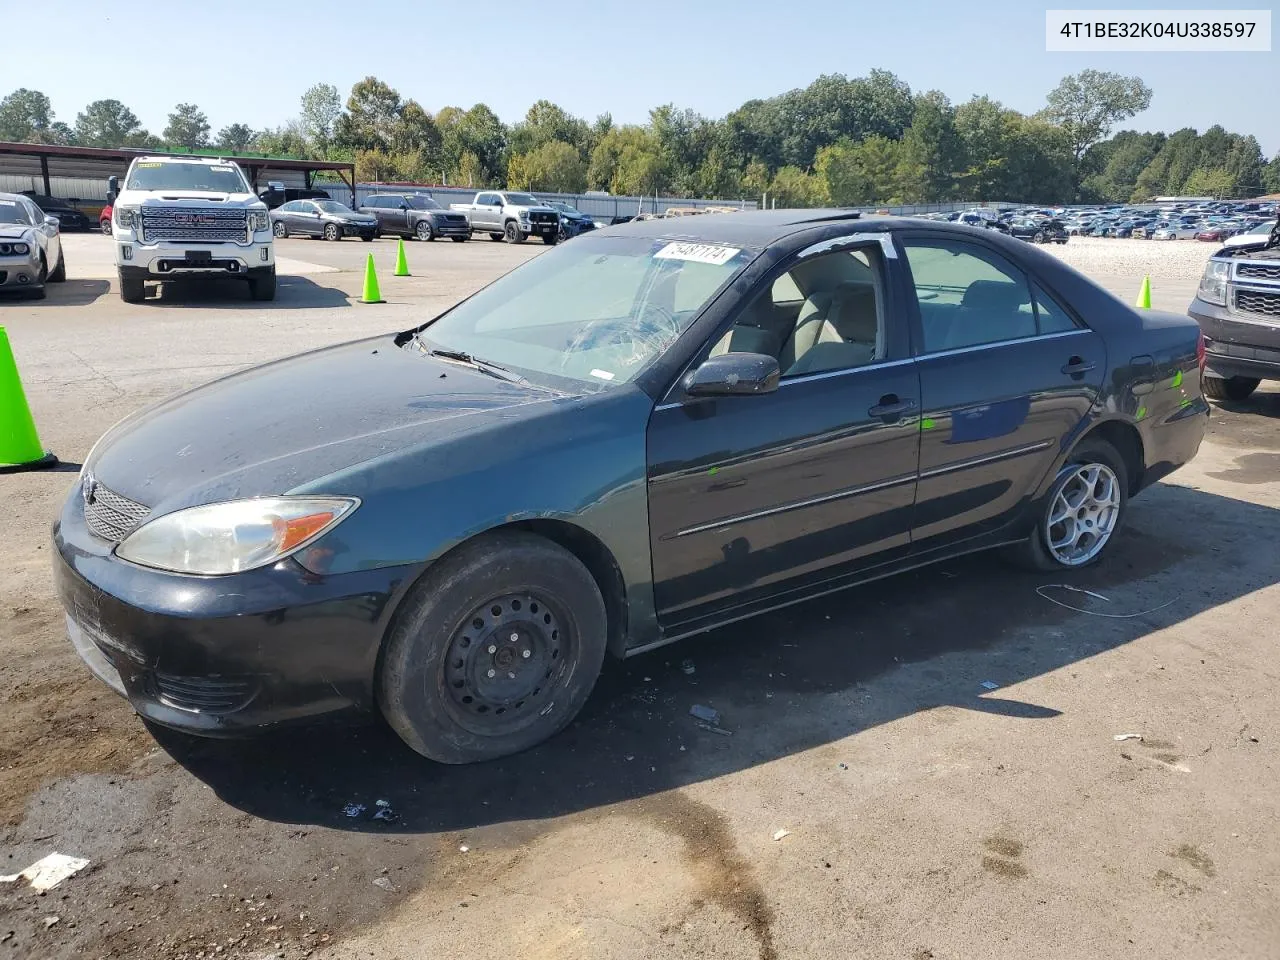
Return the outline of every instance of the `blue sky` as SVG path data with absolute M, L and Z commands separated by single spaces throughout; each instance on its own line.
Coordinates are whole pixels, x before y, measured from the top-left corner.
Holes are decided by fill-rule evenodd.
M 1045 8 L 1158 8 L 1162 4 L 1009 0 L 790 0 L 649 0 L 643 4 L 609 0 L 544 0 L 539 4 L 494 0 L 469 5 L 428 0 L 385 0 L 379 3 L 221 0 L 217 3 L 118 4 L 94 0 L 55 0 L 48 4 L 7 3 L 4 18 L 7 37 L 32 36 L 36 43 L 9 43 L 0 64 L 0 96 L 19 86 L 35 87 L 50 95 L 58 119 L 74 124 L 76 113 L 90 100 L 111 97 L 126 102 L 155 133 L 176 101 L 193 101 L 205 109 L 215 130 L 234 121 L 273 127 L 296 114 L 299 94 L 314 81 L 333 82 L 345 96 L 353 82 L 372 72 L 428 109 L 485 102 L 507 123 L 519 119 L 534 100 L 545 97 L 586 118 L 609 111 L 617 122 L 643 122 L 650 107 L 670 101 L 718 117 L 745 101 L 805 85 L 821 73 L 864 74 L 875 66 L 892 70 L 917 90 L 940 89 L 956 103 L 985 93 L 1018 110 L 1035 111 L 1061 76 L 1090 67 L 1139 75 L 1155 90 L 1151 108 L 1125 125 L 1139 129 L 1207 128 L 1214 123 L 1257 137 L 1268 157 L 1280 150 L 1280 114 L 1273 101 L 1280 84 L 1280 53 L 1069 54 L 1044 51 Z M 1275 0 L 1197 1 L 1198 9 L 1269 8 Z

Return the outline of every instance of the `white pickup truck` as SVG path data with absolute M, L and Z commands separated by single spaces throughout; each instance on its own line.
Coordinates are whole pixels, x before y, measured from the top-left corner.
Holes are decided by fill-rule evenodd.
M 532 235 L 540 236 L 545 244 L 556 244 L 560 231 L 560 213 L 528 193 L 507 191 L 484 191 L 477 193 L 471 204 L 450 204 L 450 210 L 463 212 L 467 215 L 472 233 L 486 233 L 494 240 L 504 240 L 509 243 L 522 243 Z
M 276 271 L 271 224 L 266 205 L 253 192 L 237 164 L 221 159 L 198 157 L 144 156 L 133 159 L 121 190 L 113 199 L 115 258 L 123 301 L 132 303 L 142 302 L 147 281 L 178 281 L 197 276 L 227 276 L 246 279 L 253 299 L 263 301 L 275 299 Z

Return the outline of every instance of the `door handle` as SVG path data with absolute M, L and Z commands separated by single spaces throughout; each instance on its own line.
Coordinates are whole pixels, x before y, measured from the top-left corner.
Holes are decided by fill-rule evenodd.
M 1061 368 L 1061 373 L 1073 376 L 1080 376 L 1087 372 L 1092 371 L 1096 366 L 1095 362 L 1083 360 L 1080 356 L 1072 356 L 1066 365 Z
M 904 415 L 916 409 L 916 401 L 909 399 L 899 399 L 894 393 L 880 397 L 880 402 L 868 409 L 868 415 L 875 418 L 894 419 L 899 419 Z

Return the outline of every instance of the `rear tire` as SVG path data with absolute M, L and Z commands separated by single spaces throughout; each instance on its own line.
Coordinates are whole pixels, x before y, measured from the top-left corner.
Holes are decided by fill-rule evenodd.
M 507 222 L 504 228 L 504 238 L 507 243 L 514 244 L 524 243 L 527 238 L 520 230 L 516 221 L 512 220 Z
M 504 235 L 501 233 L 496 233 L 490 232 L 489 236 L 492 241 L 498 242 L 504 240 Z
M 277 284 L 274 270 L 264 277 L 251 277 L 248 282 L 252 299 L 256 301 L 271 301 L 275 299 Z
M 1221 378 L 1205 376 L 1203 380 L 1203 392 L 1207 397 L 1217 400 L 1229 400 L 1235 402 L 1246 402 L 1260 384 L 1260 379 L 1237 376 L 1223 379 Z
M 119 281 L 121 298 L 124 302 L 134 304 L 141 303 L 145 300 L 146 292 L 145 281 L 138 279 L 127 279 L 120 276 Z
M 1086 439 L 1071 453 L 1040 507 L 1035 527 L 1028 540 L 1011 548 L 1007 556 L 1020 565 L 1043 571 L 1078 569 L 1095 564 L 1113 545 L 1127 513 L 1128 478 L 1124 460 L 1110 444 L 1100 439 Z M 1074 537 L 1072 548 L 1062 545 Z
M 592 576 L 578 559 L 559 545 L 528 533 L 497 533 L 467 543 L 433 567 L 411 591 L 388 634 L 378 679 L 378 703 L 388 722 L 411 748 L 434 761 L 457 764 L 488 760 L 522 751 L 554 735 L 569 723 L 585 703 L 601 669 L 606 648 L 607 621 L 603 599 Z

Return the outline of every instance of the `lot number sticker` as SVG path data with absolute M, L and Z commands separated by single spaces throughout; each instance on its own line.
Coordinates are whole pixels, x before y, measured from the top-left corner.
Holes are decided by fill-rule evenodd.
M 740 249 L 711 244 L 683 242 L 671 242 L 654 254 L 654 259 L 671 259 L 704 263 L 718 266 L 726 263 L 739 253 Z

